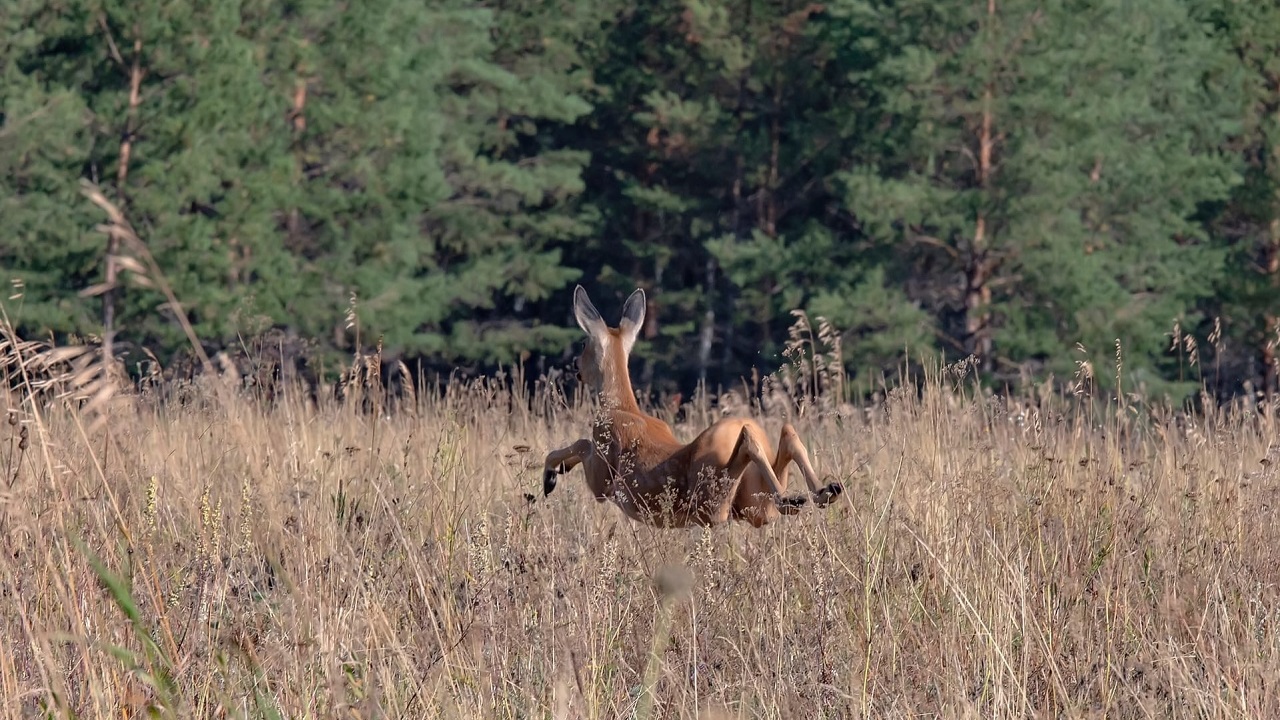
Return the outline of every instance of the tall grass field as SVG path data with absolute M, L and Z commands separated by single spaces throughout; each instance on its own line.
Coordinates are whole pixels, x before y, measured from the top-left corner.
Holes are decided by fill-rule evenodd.
M 831 395 L 820 382 L 778 382 L 762 393 L 734 393 L 652 405 L 685 441 L 723 413 L 754 414 L 775 438 L 783 421 L 796 424 L 818 470 L 846 485 L 838 502 L 754 530 L 742 522 L 704 530 L 653 530 L 590 498 L 576 469 L 549 498 L 540 496 L 543 456 L 589 433 L 590 402 L 556 382 L 501 378 L 417 389 L 392 406 L 376 381 L 339 401 L 286 386 L 270 400 L 210 374 L 178 389 L 92 393 L 45 382 L 33 354 L 9 333 L 5 347 L 9 391 L 0 425 L 0 709 L 4 718 L 1280 718 L 1280 538 L 1276 422 L 1271 411 L 1243 405 L 1191 414 L 1059 388 L 1000 398 L 978 388 L 962 365 L 938 370 L 855 403 Z M 54 359 L 90 373 L 71 353 Z

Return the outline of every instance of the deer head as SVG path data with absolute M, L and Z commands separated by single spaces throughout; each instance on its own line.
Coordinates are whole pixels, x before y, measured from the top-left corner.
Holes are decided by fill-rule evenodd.
M 603 399 L 625 402 L 629 399 L 633 401 L 628 373 L 628 358 L 644 322 L 646 303 L 644 291 L 637 288 L 624 303 L 621 321 L 617 327 L 609 327 L 593 304 L 582 286 L 577 285 L 574 295 L 574 315 L 578 324 L 588 337 L 586 346 L 577 360 L 579 380 L 601 395 Z

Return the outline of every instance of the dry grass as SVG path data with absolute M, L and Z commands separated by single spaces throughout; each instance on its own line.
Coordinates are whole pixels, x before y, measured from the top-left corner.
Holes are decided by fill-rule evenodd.
M 65 403 L 11 393 L 9 422 L 0 422 L 0 591 L 3 595 L 0 689 L 4 717 L 215 717 L 566 718 L 663 717 L 1280 718 L 1280 548 L 1274 423 L 1216 412 L 1198 421 L 1151 416 L 1120 429 L 1059 397 L 1021 404 L 979 397 L 953 373 L 929 378 L 919 393 L 892 391 L 867 408 L 816 402 L 794 417 L 819 469 L 842 478 L 848 491 L 832 508 L 783 519 L 759 532 L 738 524 L 708 532 L 660 531 L 638 525 L 588 498 L 578 472 L 561 481 L 565 491 L 532 505 L 544 452 L 583 435 L 590 412 L 545 384 L 530 396 L 497 380 L 419 396 L 404 413 L 361 413 L 359 399 L 316 408 L 294 393 L 268 408 L 207 379 L 164 407 L 139 396 L 98 409 L 110 419 L 97 429 Z M 682 409 L 676 433 L 687 439 L 721 410 L 703 398 Z M 762 420 L 775 433 L 794 402 L 773 397 Z M 693 572 L 688 594 L 680 568 Z

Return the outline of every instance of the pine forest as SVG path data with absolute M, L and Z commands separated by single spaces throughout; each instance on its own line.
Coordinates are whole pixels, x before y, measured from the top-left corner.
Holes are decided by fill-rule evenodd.
M 359 315 L 364 343 L 426 372 L 482 374 L 516 366 L 537 375 L 565 364 L 576 336 L 568 306 L 576 282 L 617 303 L 636 286 L 647 289 L 651 306 L 635 369 L 643 389 L 658 393 L 733 386 L 778 368 L 795 310 L 824 319 L 838 336 L 851 393 L 865 392 L 903 369 L 973 357 L 983 379 L 998 388 L 1071 380 L 1082 362 L 1106 368 L 1121 345 L 1132 387 L 1179 402 L 1203 385 L 1219 398 L 1275 393 L 1280 292 L 1280 7 L 1242 0 L 895 1 L 839 0 L 824 3 L 684 0 L 640 6 L 606 0 L 342 3 L 262 0 L 221 3 L 8 0 L 0 56 L 0 267 L 13 288 L 5 311 L 24 338 L 111 336 L 130 373 L 151 353 L 165 365 L 189 350 L 192 334 L 210 355 L 270 332 L 308 344 L 310 356 L 334 361 L 357 350 L 348 315 Z M 110 218 L 90 192 L 110 203 L 137 235 L 190 322 L 189 333 L 135 251 L 100 226 Z

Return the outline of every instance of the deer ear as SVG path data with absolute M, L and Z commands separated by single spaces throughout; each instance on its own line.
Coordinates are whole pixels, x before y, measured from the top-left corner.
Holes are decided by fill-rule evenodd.
M 643 325 L 646 309 L 646 298 L 643 289 L 636 289 L 628 298 L 624 304 L 622 312 L 622 319 L 619 326 L 622 336 L 628 348 L 635 342 Z
M 573 308 L 575 319 L 580 327 L 588 336 L 595 337 L 603 333 L 606 327 L 600 314 L 590 300 L 585 290 L 580 284 L 575 287 Z

